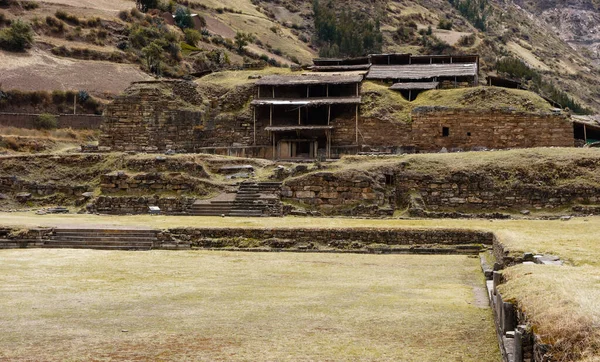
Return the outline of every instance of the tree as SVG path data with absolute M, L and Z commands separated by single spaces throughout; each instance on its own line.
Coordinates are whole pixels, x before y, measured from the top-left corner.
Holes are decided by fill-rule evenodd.
M 238 51 L 242 51 L 245 46 L 249 43 L 254 41 L 255 39 L 253 35 L 249 33 L 239 32 L 237 32 L 235 38 L 235 43 L 237 47 Z
M 177 26 L 182 29 L 191 28 L 195 27 L 194 26 L 194 25 L 190 10 L 187 8 L 180 6 L 176 9 L 174 16 L 174 19 Z
M 139 10 L 143 12 L 147 12 L 149 10 L 154 9 L 158 7 L 158 0 L 136 0 L 136 6 Z
M 163 49 L 157 41 L 154 41 L 147 46 L 142 49 L 142 53 L 146 60 L 147 66 L 150 71 L 156 74 L 160 74 L 160 61 L 163 53 Z
M 0 48 L 10 51 L 23 51 L 28 48 L 33 44 L 33 31 L 30 25 L 18 19 L 18 20 L 12 22 L 10 26 L 0 31 Z

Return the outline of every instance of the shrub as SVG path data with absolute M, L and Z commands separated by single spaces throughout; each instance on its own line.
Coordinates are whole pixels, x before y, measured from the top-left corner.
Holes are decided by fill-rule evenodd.
M 64 30 L 65 25 L 64 22 L 56 18 L 51 16 L 47 16 L 45 20 L 46 24 L 50 27 L 51 31 L 55 33 L 62 33 Z
M 126 21 L 131 21 L 129 12 L 125 11 L 126 10 L 121 10 L 118 14 L 118 16 L 121 20 Z
M 36 9 L 39 7 L 39 3 L 38 3 L 34 1 L 26 1 L 22 2 L 22 7 L 26 10 L 31 10 Z
M 74 25 L 79 25 L 80 21 L 78 17 L 74 15 L 69 14 L 64 11 L 58 9 L 55 13 L 56 18 L 60 19 L 66 22 L 70 23 Z
M 58 124 L 56 116 L 48 113 L 43 113 L 38 116 L 34 121 L 34 127 L 37 129 L 47 129 L 45 130 L 53 129 L 57 128 Z
M 241 32 L 237 31 L 235 38 L 235 44 L 238 50 L 238 51 L 242 51 L 245 46 L 249 44 L 247 43 L 253 42 L 255 38 L 252 34 L 248 33 Z
M 469 34 L 471 35 L 465 35 L 461 37 L 458 41 L 458 45 L 460 46 L 467 47 L 472 46 L 476 43 L 475 42 L 476 39 L 474 34 Z
M 184 30 L 185 38 L 184 38 L 186 43 L 192 46 L 196 46 L 196 45 L 200 40 L 202 38 L 201 34 L 197 31 L 193 29 L 186 29 Z
M 446 19 L 440 19 L 439 23 L 438 24 L 438 29 L 451 30 L 453 26 L 453 24 L 452 20 Z
M 0 30 L 0 48 L 9 51 L 23 51 L 28 48 L 33 44 L 33 32 L 29 24 L 24 22 L 19 19 L 15 21 L 7 28 Z

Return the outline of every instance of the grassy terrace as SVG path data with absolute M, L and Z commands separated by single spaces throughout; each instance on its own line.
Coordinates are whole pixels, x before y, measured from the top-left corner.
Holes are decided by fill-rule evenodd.
M 569 361 L 584 358 L 591 361 L 598 357 L 600 314 L 600 296 L 597 288 L 600 277 L 600 244 L 597 237 L 600 226 L 600 217 L 577 218 L 567 221 L 515 220 L 374 220 L 330 218 L 258 218 L 254 219 L 207 217 L 131 216 L 95 216 L 91 215 L 37 216 L 32 213 L 1 213 L 0 225 L 29 228 L 39 226 L 83 227 L 131 227 L 162 228 L 180 227 L 295 228 L 344 228 L 348 227 L 367 228 L 461 228 L 493 231 L 512 254 L 518 254 L 527 251 L 559 255 L 568 264 L 562 267 L 542 266 L 519 266 L 508 269 L 506 273 L 508 281 L 502 288 L 504 295 L 517 302 L 536 326 L 536 331 L 548 341 L 557 344 Z M 12 255 L 21 255 L 25 258 L 31 253 L 43 253 L 39 251 L 2 251 L 2 266 L 12 262 Z M 0 275 L 11 275 L 9 279 L 16 283 L 20 278 L 13 271 L 22 269 L 11 264 L 11 273 L 4 272 Z M 77 258 L 72 262 L 79 264 L 86 264 Z M 174 254 L 164 253 L 164 258 L 171 258 Z M 258 258 L 272 258 L 261 254 Z M 242 260 L 247 258 L 232 253 Z M 431 268 L 420 268 L 425 273 Z M 438 275 L 445 275 L 440 268 Z M 135 255 L 145 257 L 143 252 Z M 315 258 L 328 258 L 325 256 L 315 256 Z M 50 275 L 44 271 L 39 275 Z M 388 354 L 378 356 L 385 359 Z M 388 275 L 386 271 L 378 276 Z M 200 269 L 202 263 L 197 263 Z
M 310 360 L 333 361 L 353 360 L 452 361 L 499 361 L 499 353 L 477 259 L 464 256 L 376 256 L 372 255 L 241 253 L 188 251 L 184 252 L 110 252 L 86 250 L 7 250 L 0 252 L 0 328 L 11 333 L 0 333 L 0 360 L 38 360 L 53 361 L 76 360 Z

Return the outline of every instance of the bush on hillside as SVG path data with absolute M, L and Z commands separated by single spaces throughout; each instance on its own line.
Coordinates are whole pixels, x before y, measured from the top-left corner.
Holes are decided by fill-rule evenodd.
M 437 29 L 451 30 L 453 26 L 453 24 L 452 20 L 446 19 L 440 19 L 437 27 L 439 28 Z
M 56 116 L 48 113 L 43 113 L 38 116 L 34 121 L 34 127 L 37 129 L 43 129 L 48 130 L 57 128 L 58 124 Z
M 184 37 L 186 43 L 192 46 L 196 46 L 197 43 L 202 39 L 202 35 L 197 31 L 193 29 L 185 29 L 184 31 L 185 37 L 185 39 Z
M 33 31 L 30 25 L 24 22 L 20 20 L 13 21 L 9 27 L 1 30 L 0 33 L 0 48 L 5 50 L 17 52 L 24 51 L 29 48 L 30 48 L 33 43 Z

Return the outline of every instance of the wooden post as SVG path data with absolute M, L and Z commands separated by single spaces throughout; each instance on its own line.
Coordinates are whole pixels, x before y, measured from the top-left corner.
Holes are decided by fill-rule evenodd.
M 256 143 L 256 105 L 253 109 L 253 144 L 255 147 Z
M 299 107 L 298 110 L 298 125 L 301 125 L 301 107 Z
M 356 135 L 355 135 L 357 147 L 358 145 L 358 107 L 360 106 L 356 105 L 355 110 L 356 110 L 355 115 L 355 131 Z
M 272 85 L 272 98 L 275 98 L 275 90 L 274 92 L 275 88 L 274 85 L 273 87 Z
M 329 86 L 327 83 L 326 88 L 326 97 L 329 97 Z
M 356 97 L 359 97 L 359 83 L 357 83 L 356 86 Z
M 331 115 L 331 104 L 328 104 L 328 114 L 327 125 L 330 125 Z
M 309 89 L 310 91 L 310 86 L 307 86 L 307 98 L 311 97 L 310 96 Z
M 276 146 L 275 135 L 276 134 L 272 133 L 273 143 L 273 160 L 277 159 L 276 158 Z
M 258 91 L 257 98 L 260 99 L 260 85 L 257 87 Z
M 76 110 L 77 98 L 77 94 L 75 94 L 74 97 L 74 107 L 73 114 L 76 114 Z
M 412 90 L 409 89 L 409 99 L 407 100 L 411 101 Z
M 585 123 L 583 126 L 584 132 L 584 140 L 587 145 L 587 131 Z
M 272 126 L 273 124 L 273 106 L 271 103 L 270 108 L 270 124 L 268 125 Z

